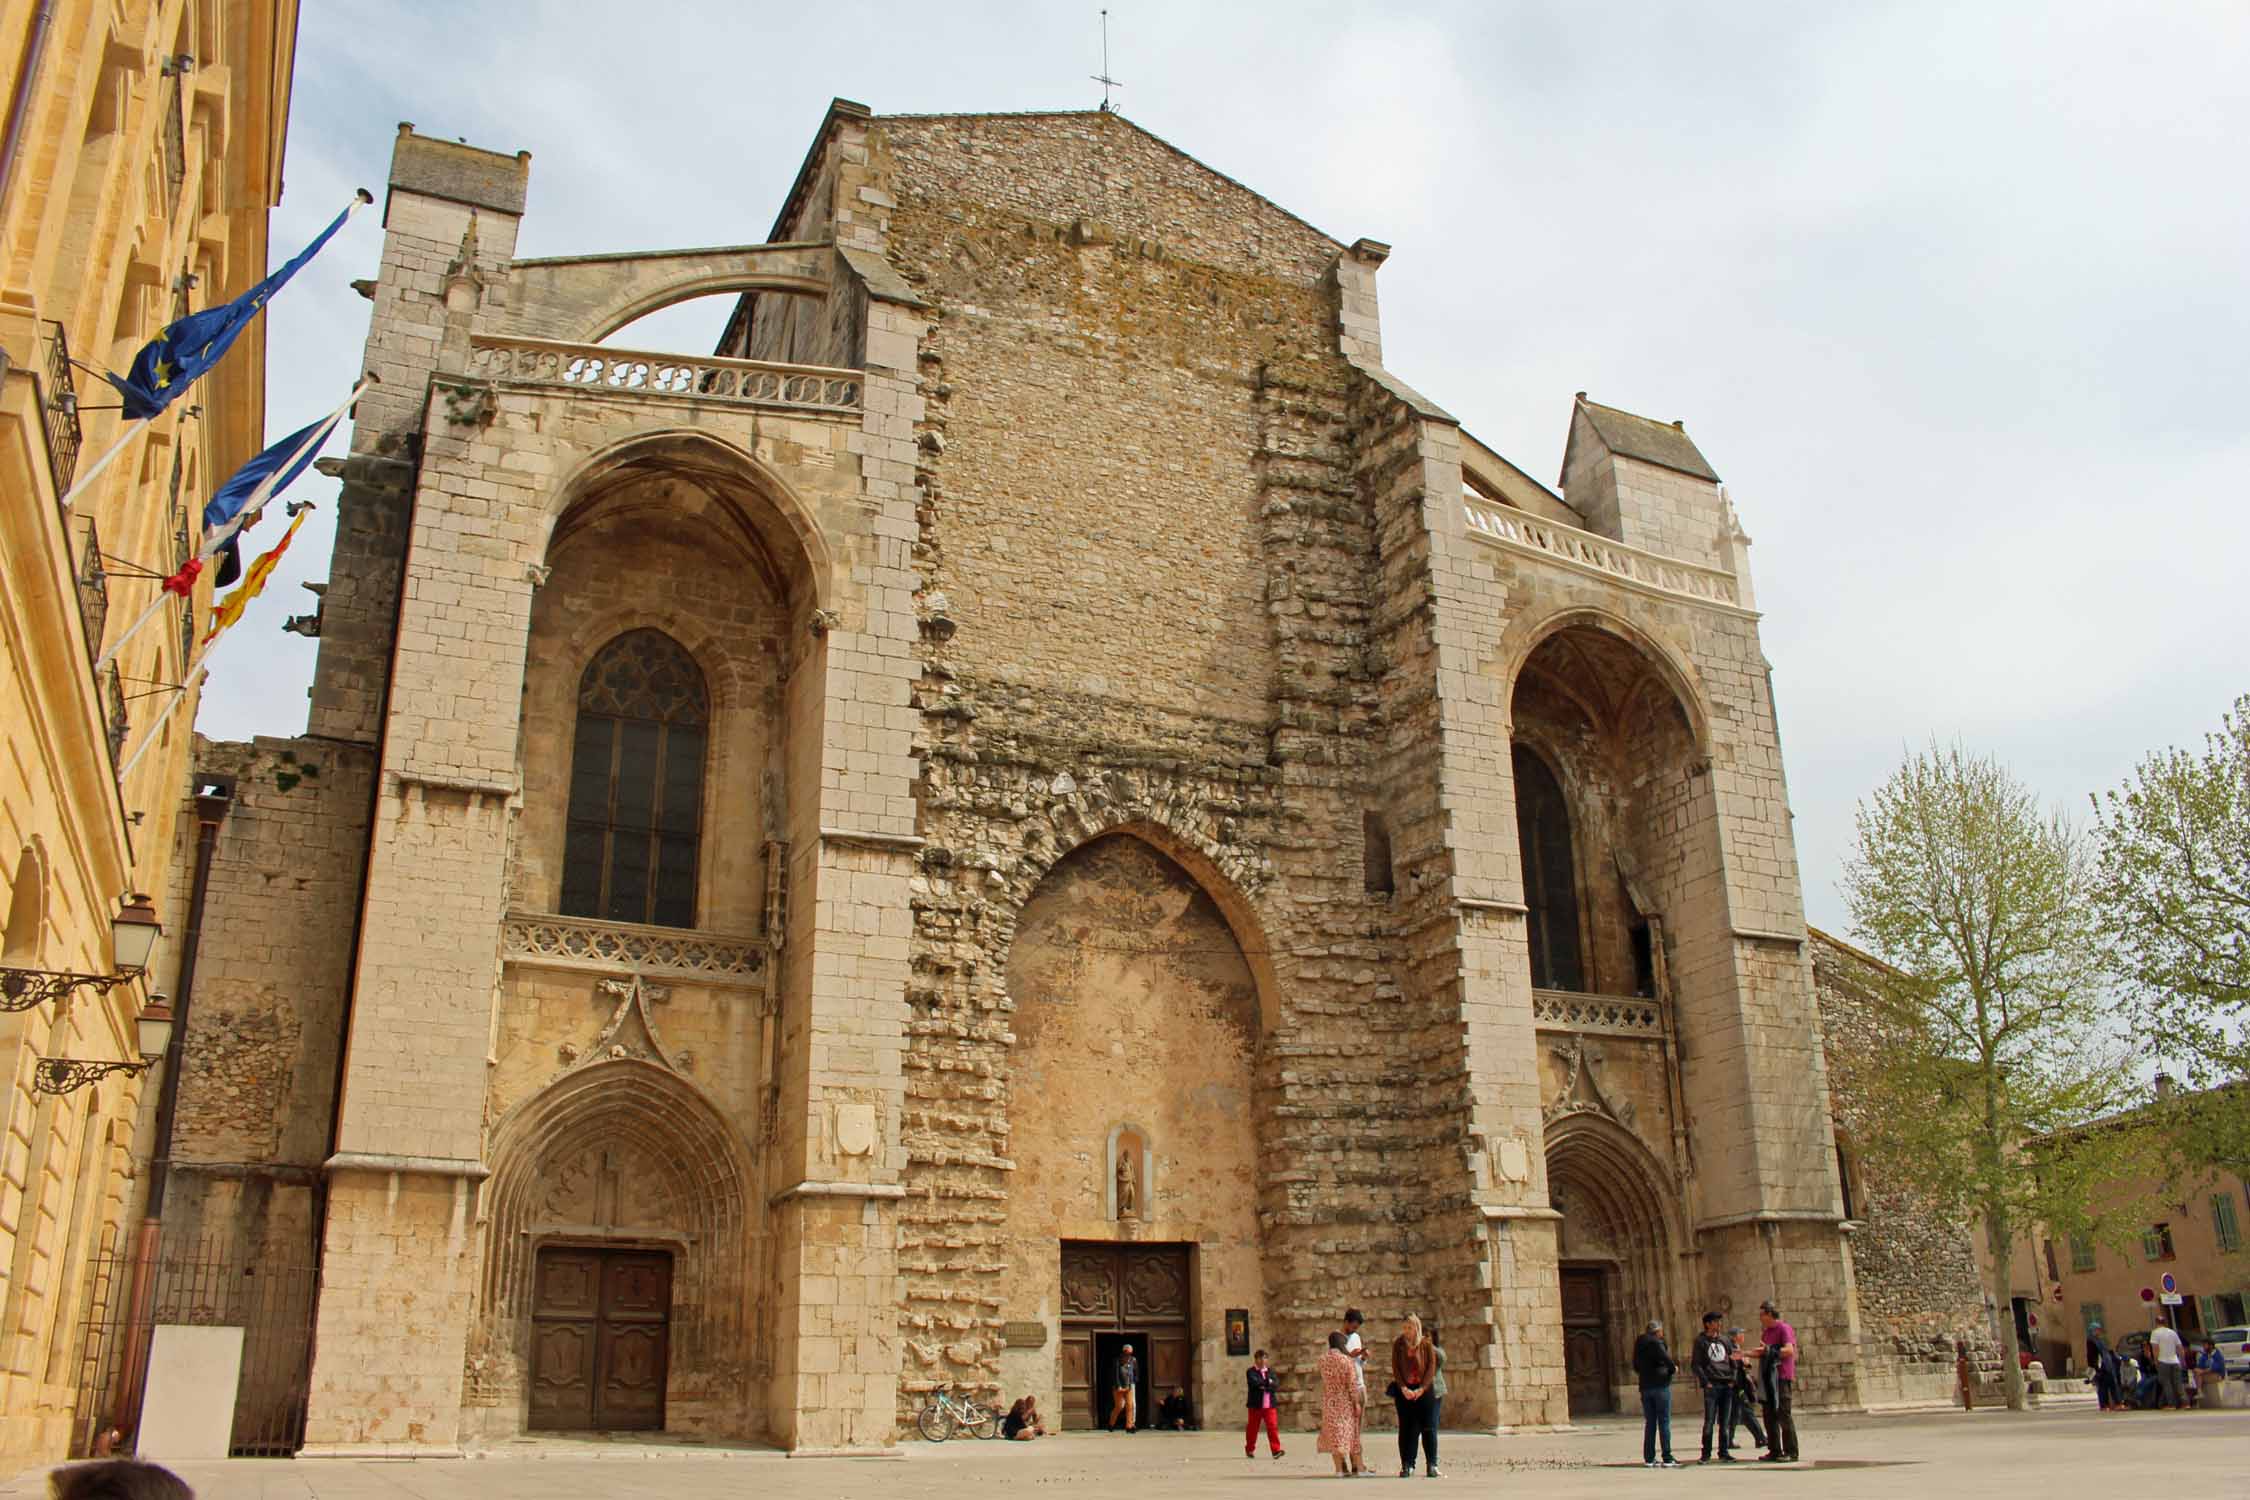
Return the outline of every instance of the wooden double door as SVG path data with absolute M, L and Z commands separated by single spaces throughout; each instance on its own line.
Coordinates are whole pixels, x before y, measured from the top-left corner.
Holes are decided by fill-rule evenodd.
M 598 1431 L 662 1430 L 664 1423 L 673 1258 L 662 1250 L 549 1247 L 538 1252 L 533 1317 L 529 1426 L 535 1430 Z
M 1606 1321 L 1606 1292 L 1604 1271 L 1597 1267 L 1563 1267 L 1560 1272 L 1560 1295 L 1568 1405 L 1572 1418 L 1615 1411 L 1615 1397 L 1610 1368 L 1610 1341 Z
M 1106 1425 L 1112 1408 L 1117 1360 L 1125 1343 L 1133 1344 L 1138 1365 L 1138 1416 L 1144 1425 L 1153 1417 L 1154 1405 L 1176 1387 L 1195 1393 L 1191 1248 L 1183 1244 L 1134 1244 L 1065 1241 L 1061 1247 L 1061 1345 L 1060 1350 L 1061 1426 L 1081 1430 Z

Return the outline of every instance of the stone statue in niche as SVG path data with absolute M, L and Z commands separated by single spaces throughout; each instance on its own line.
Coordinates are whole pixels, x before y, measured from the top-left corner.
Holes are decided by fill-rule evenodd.
M 1137 1154 L 1129 1138 L 1121 1139 L 1116 1168 L 1116 1193 L 1117 1217 L 1122 1220 L 1138 1218 L 1140 1193 Z

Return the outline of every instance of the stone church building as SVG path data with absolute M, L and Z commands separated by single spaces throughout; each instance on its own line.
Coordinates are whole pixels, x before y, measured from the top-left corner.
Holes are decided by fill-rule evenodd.
M 933 1387 L 1039 1400 L 1067 1428 L 1106 1412 L 1115 1353 L 1136 1343 L 1150 1396 L 1180 1384 L 1214 1420 L 1231 1416 L 1249 1346 L 1273 1350 L 1291 1422 L 1304 1421 L 1321 1340 L 1349 1302 L 1384 1336 L 1409 1308 L 1441 1325 L 1456 1427 L 1539 1427 L 1619 1404 L 1640 1322 L 1779 1299 L 1807 1341 L 1806 1404 L 1864 1405 L 1860 1317 L 1782 761 L 1742 532 L 1709 461 L 1681 427 L 1576 397 L 1558 490 L 1518 470 L 1382 364 L 1377 241 L 1340 242 L 1110 112 L 886 117 L 837 101 L 763 244 L 519 260 L 530 162 L 414 134 L 396 141 L 366 359 L 382 381 L 357 407 L 307 736 L 200 748 L 196 804 L 219 829 L 192 967 L 168 1224 L 319 1268 L 318 1313 L 276 1367 L 305 1369 L 307 1452 L 438 1451 L 538 1430 L 655 1429 L 828 1452 L 890 1445 Z M 740 299 L 714 356 L 636 355 L 597 342 L 651 309 L 717 291 Z

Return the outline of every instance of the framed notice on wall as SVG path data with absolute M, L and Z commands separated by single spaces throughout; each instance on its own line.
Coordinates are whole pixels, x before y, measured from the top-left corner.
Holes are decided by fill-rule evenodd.
M 1248 1309 L 1228 1309 L 1225 1314 L 1226 1352 L 1231 1357 L 1244 1357 L 1251 1353 Z

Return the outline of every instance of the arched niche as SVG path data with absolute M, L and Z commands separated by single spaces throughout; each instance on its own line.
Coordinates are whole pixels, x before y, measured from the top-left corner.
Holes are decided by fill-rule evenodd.
M 526 1100 L 502 1121 L 489 1148 L 494 1173 L 484 1189 L 485 1264 L 471 1358 L 471 1398 L 513 1413 L 499 1430 L 521 1430 L 530 1424 L 539 1256 L 548 1249 L 642 1249 L 671 1257 L 665 1430 L 748 1437 L 763 1425 L 752 1405 L 753 1376 L 767 1372 L 771 1333 L 759 1312 L 752 1239 L 759 1225 L 749 1150 L 716 1109 L 688 1082 L 658 1065 L 622 1059 L 585 1066 Z
M 1231 1307 L 1250 1310 L 1252 1326 L 1267 1326 L 1258 1210 L 1261 1184 L 1259 1065 L 1264 1024 L 1253 952 L 1265 946 L 1258 928 L 1239 926 L 1215 891 L 1181 860 L 1137 834 L 1112 831 L 1083 841 L 1047 865 L 1017 912 L 1005 964 L 1013 1041 L 1006 1059 L 1007 1173 L 1005 1181 L 1003 1319 L 1053 1321 L 1058 1337 L 1036 1355 L 1004 1354 L 1001 1369 L 1012 1395 L 1030 1391 L 1068 1427 L 1089 1425 L 1104 1352 L 1128 1334 L 1147 1338 L 1152 1380 L 1185 1385 L 1205 1411 L 1233 1393 L 1233 1371 L 1203 1357 L 1203 1314 Z M 1138 1202 L 1121 1202 L 1121 1167 Z
M 36 838 L 24 844 L 16 861 L 8 894 L 7 916 L 4 928 L 0 928 L 0 963 L 15 967 L 37 967 L 43 947 L 47 910 L 47 873 L 43 847 Z
M 1521 657 L 1510 683 L 1510 722 L 1519 781 L 1516 810 L 1526 900 L 1534 929 L 1549 936 L 1548 950 L 1576 958 L 1576 974 L 1549 964 L 1547 986 L 1601 994 L 1654 996 L 1658 967 L 1653 947 L 1657 930 L 1680 935 L 1686 922 L 1724 923 L 1722 903 L 1693 899 L 1693 888 L 1718 872 L 1715 811 L 1696 700 L 1680 696 L 1685 682 L 1675 662 L 1651 643 L 1606 617 L 1578 613 L 1554 622 Z M 1575 889 L 1556 889 L 1564 871 Z M 1575 925 L 1575 951 L 1563 940 Z

